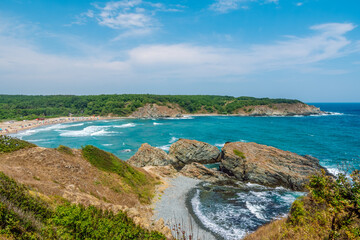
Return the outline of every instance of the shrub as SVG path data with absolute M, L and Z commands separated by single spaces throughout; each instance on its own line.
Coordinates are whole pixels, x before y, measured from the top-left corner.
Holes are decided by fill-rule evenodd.
M 3 135 L 0 135 L 0 153 L 7 153 L 16 151 L 22 149 L 27 148 L 36 147 L 36 145 L 23 140 Z
M 58 151 L 69 155 L 74 155 L 74 154 L 71 148 L 70 148 L 66 146 L 60 145 L 57 149 Z

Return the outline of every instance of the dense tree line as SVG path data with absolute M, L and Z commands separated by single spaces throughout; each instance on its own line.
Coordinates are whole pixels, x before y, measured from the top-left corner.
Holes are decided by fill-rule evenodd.
M 37 117 L 45 117 L 68 116 L 69 114 L 78 115 L 106 115 L 111 114 L 119 116 L 126 116 L 148 103 L 155 103 L 160 105 L 177 104 L 189 113 L 195 113 L 201 110 L 206 111 L 210 113 L 215 112 L 225 114 L 233 113 L 237 109 L 247 106 L 258 105 L 264 105 L 280 103 L 296 103 L 300 101 L 296 100 L 245 97 L 218 96 L 202 95 L 161 95 L 139 94 L 124 94 L 120 95 L 88 95 L 84 96 L 66 95 L 33 96 L 25 95 L 0 95 L 0 119 L 33 119 Z

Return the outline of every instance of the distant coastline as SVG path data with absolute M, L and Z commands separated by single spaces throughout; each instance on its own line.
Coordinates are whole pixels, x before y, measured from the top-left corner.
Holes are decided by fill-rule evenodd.
M 74 122 L 95 121 L 99 120 L 116 119 L 120 119 L 124 117 L 113 117 L 93 116 L 84 116 L 80 117 L 62 117 L 50 118 L 30 120 L 16 121 L 10 121 L 12 120 L 0 122 L 0 135 L 4 135 L 18 133 L 18 132 L 27 130 L 43 126 L 59 124 L 66 123 Z

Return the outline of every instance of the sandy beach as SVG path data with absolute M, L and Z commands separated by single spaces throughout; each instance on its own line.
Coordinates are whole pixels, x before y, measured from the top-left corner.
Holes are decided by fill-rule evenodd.
M 174 236 L 180 236 L 174 228 L 180 224 L 180 232 L 184 230 L 187 236 L 192 233 L 192 239 L 201 240 L 214 240 L 216 239 L 210 232 L 206 231 L 199 226 L 194 219 L 190 214 L 188 209 L 186 205 L 186 198 L 188 193 L 195 186 L 202 181 L 182 176 L 179 176 L 173 179 L 170 179 L 170 186 L 164 190 L 164 192 L 160 200 L 156 202 L 154 212 L 154 218 L 157 220 L 162 218 L 167 226 L 172 230 Z
M 116 119 L 119 117 L 115 117 L 93 116 L 89 116 L 87 117 L 67 117 L 47 118 L 43 119 L 43 118 L 33 120 L 13 121 L 8 121 L 0 122 L 0 135 L 4 135 L 16 133 L 20 131 L 26 130 L 38 127 L 43 126 L 62 123 L 76 122 L 87 121 L 103 120 L 108 119 Z

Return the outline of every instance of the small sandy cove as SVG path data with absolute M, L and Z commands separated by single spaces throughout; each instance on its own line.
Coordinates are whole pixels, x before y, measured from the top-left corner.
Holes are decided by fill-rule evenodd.
M 117 119 L 117 117 L 111 117 L 93 116 L 90 116 L 86 117 L 68 117 L 46 118 L 39 118 L 34 120 L 12 121 L 8 121 L 0 122 L 0 135 L 4 135 L 16 133 L 20 131 L 42 126 L 55 124 L 72 122 L 89 121 L 99 120 L 112 119 Z

